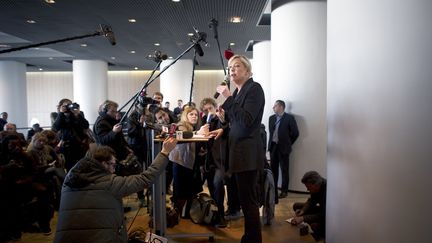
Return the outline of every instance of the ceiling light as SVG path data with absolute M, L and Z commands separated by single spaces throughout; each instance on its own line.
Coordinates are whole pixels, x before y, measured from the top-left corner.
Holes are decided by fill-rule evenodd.
M 190 36 L 194 36 L 194 33 L 189 33 L 186 35 Z
M 228 45 L 232 46 L 235 46 L 235 43 L 232 42 Z
M 44 1 L 51 4 L 55 3 L 55 0 L 46 0 Z
M 52 57 L 47 58 L 50 60 L 51 60 L 55 59 Z
M 87 44 L 83 43 L 79 46 L 83 47 L 87 47 Z
M 40 71 L 43 71 L 43 69 L 41 68 L 37 69 Z
M 134 67 L 135 70 L 138 70 L 138 67 Z
M 112 61 L 113 60 L 117 59 L 115 57 L 111 57 Z
M 36 23 L 36 21 L 35 21 L 30 19 L 25 22 L 32 24 Z
M 137 52 L 133 50 L 130 51 L 131 54 L 135 54 Z
M 229 22 L 234 23 L 239 23 L 243 22 L 243 19 L 239 16 L 234 16 L 230 18 L 229 21 Z
M 173 57 L 171 56 L 167 57 L 170 59 L 173 59 Z
M 137 22 L 136 21 L 136 19 L 135 19 L 131 18 L 133 19 L 128 19 L 128 22 L 133 23 Z
M 172 0 L 172 2 L 180 2 L 180 0 Z
M 39 50 L 41 48 L 38 47 L 36 47 L 32 49 L 36 50 Z
M 160 46 L 160 43 L 154 43 L 155 46 Z

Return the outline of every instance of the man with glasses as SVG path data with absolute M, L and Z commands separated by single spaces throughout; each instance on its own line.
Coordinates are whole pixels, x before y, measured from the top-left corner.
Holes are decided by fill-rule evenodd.
M 64 243 L 71 242 L 127 242 L 127 235 L 125 218 L 123 214 L 123 207 L 122 198 L 150 186 L 153 182 L 163 171 L 168 162 L 168 155 L 175 148 L 177 141 L 173 138 L 167 138 L 162 145 L 162 149 L 148 169 L 140 174 L 123 177 L 114 174 L 116 161 L 114 150 L 107 146 L 99 146 L 91 147 L 86 157 L 80 160 L 77 164 L 67 175 L 65 179 L 61 195 L 61 203 L 58 215 L 58 219 L 54 241 Z

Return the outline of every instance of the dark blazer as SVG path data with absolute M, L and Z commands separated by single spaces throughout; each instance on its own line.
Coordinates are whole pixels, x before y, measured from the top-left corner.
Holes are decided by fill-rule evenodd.
M 240 172 L 261 169 L 263 168 L 264 154 L 262 141 L 260 135 L 260 128 L 265 102 L 264 92 L 260 84 L 255 82 L 251 78 L 242 86 L 240 93 L 237 88 L 231 97 L 228 97 L 222 106 L 225 111 L 227 120 L 228 120 L 230 125 L 228 141 L 229 145 L 229 172 Z
M 280 121 L 278 131 L 278 143 L 279 147 L 283 153 L 289 154 L 292 149 L 291 147 L 299 136 L 299 133 L 296 121 L 293 115 L 284 112 Z M 276 118 L 275 114 L 269 117 L 269 131 L 270 133 L 268 150 L 271 151 L 272 140 L 275 128 Z

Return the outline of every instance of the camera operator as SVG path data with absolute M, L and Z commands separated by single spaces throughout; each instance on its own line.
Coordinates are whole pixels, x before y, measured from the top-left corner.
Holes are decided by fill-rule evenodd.
M 59 145 L 60 151 L 65 157 L 65 168 L 69 171 L 85 154 L 88 148 L 88 137 L 86 131 L 89 127 L 88 121 L 84 118 L 84 114 L 80 110 L 79 104 L 74 103 L 70 100 L 65 98 L 59 101 L 58 108 L 58 114 L 55 120 L 53 125 L 53 129 L 58 132 L 59 137 L 60 141 Z
M 106 100 L 99 108 L 99 115 L 94 125 L 94 129 L 93 130 L 95 135 L 96 143 L 102 145 L 106 145 L 112 148 L 116 152 L 116 156 L 118 160 L 124 160 L 132 151 L 129 147 L 124 137 L 122 130 L 122 126 L 117 119 L 118 115 L 118 105 L 115 101 Z

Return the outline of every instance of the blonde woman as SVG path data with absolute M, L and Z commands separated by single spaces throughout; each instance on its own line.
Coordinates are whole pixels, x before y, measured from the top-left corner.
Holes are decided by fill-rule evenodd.
M 185 143 L 177 144 L 176 148 L 171 153 L 169 157 L 170 161 L 173 161 L 173 200 L 175 209 L 180 213 L 181 213 L 184 206 L 188 201 L 185 217 L 188 217 L 189 207 L 190 209 L 190 203 L 197 194 L 202 191 L 202 183 L 199 158 L 198 154 L 201 144 L 192 142 L 190 143 Z M 196 131 L 197 134 L 206 135 L 208 132 L 208 125 L 200 126 L 200 121 L 198 109 L 191 106 L 187 106 L 182 113 L 180 121 L 178 124 L 178 129 L 182 131 Z

